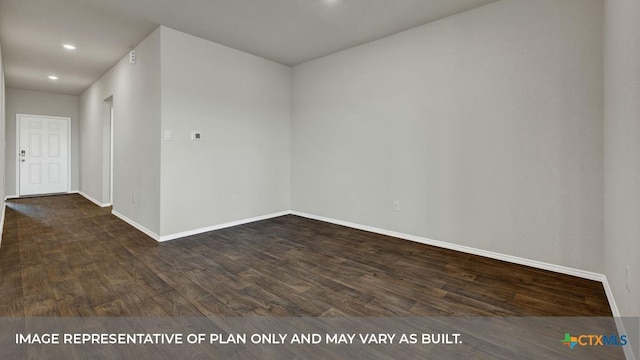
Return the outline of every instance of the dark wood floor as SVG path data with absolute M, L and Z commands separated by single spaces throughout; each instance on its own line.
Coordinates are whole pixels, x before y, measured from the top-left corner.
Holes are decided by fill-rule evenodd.
M 442 249 L 293 216 L 286 216 L 199 235 L 167 243 L 158 243 L 78 195 L 65 195 L 8 201 L 0 257 L 0 316 L 210 316 L 214 315 L 333 316 L 436 316 L 440 315 L 503 316 L 612 316 L 601 283 Z

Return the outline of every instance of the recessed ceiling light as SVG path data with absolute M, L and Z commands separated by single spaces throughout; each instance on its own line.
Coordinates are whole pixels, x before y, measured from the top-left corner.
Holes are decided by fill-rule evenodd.
M 75 50 L 76 48 L 77 47 L 71 44 L 64 44 L 62 45 L 65 49 L 70 50 Z
M 50 75 L 47 77 L 51 80 L 58 80 L 58 77 L 54 75 Z

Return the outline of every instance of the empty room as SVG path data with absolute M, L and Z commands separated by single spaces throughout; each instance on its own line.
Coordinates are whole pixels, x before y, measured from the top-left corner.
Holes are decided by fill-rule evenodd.
M 2 358 L 200 358 L 233 359 L 332 358 L 346 359 L 479 358 L 637 359 L 640 321 L 640 3 L 636 0 L 56 0 L 0 0 L 0 192 L 3 202 L 0 248 L 0 338 Z

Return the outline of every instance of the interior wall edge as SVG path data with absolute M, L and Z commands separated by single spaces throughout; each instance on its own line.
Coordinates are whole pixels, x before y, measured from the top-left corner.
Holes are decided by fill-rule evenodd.
M 122 214 L 115 210 L 110 211 L 112 214 L 126 223 L 132 226 L 143 233 L 155 240 L 158 241 L 160 240 L 160 236 L 152 231 L 143 226 Z
M 103 203 L 92 197 L 86 193 L 82 191 L 77 190 L 75 191 L 71 191 L 70 194 L 78 194 L 82 196 L 86 199 L 90 201 L 100 207 L 107 207 L 113 205 L 109 203 Z
M 197 229 L 191 230 L 186 231 L 178 233 L 160 236 L 158 241 L 162 242 L 180 239 L 186 237 L 199 234 L 232 227 L 250 223 L 274 218 L 283 216 L 291 214 L 291 211 L 282 211 L 250 218 L 238 220 L 230 222 L 219 224 Z

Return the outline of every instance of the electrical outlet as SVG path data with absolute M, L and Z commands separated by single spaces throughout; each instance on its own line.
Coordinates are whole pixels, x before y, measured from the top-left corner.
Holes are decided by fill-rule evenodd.
M 400 212 L 400 201 L 397 201 L 397 200 L 393 202 L 393 208 L 395 212 Z
M 625 282 L 626 290 L 630 293 L 631 293 L 630 282 L 630 269 L 628 265 L 626 266 L 625 267 Z
M 239 196 L 238 194 L 234 194 L 232 197 L 232 200 L 233 204 L 238 204 L 239 200 Z

